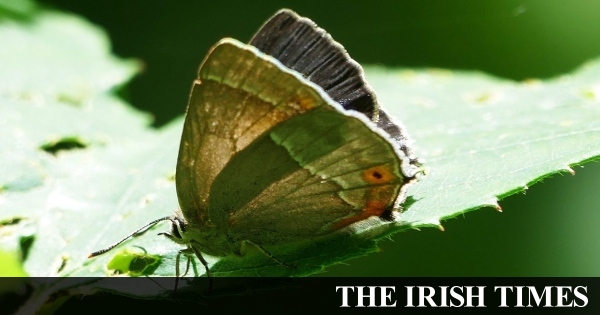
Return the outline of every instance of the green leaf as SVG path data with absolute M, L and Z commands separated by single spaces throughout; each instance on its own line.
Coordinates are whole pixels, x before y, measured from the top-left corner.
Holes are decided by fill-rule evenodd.
M 9 16 L 17 18 L 25 18 L 31 15 L 35 9 L 36 5 L 32 0 L 0 0 L 0 19 L 4 16 Z
M 5 19 L 0 21 L 0 60 L 0 133 L 10 140 L 0 143 L 0 250 L 21 253 L 24 269 L 30 276 L 105 276 L 117 274 L 174 276 L 177 253 L 181 247 L 155 234 L 169 229 L 168 223 L 162 223 L 144 234 L 129 240 L 112 251 L 92 259 L 86 258 L 91 252 L 107 247 L 151 220 L 172 214 L 178 205 L 173 179 L 182 121 L 178 119 L 158 130 L 150 128 L 148 116 L 135 110 L 113 95 L 115 88 L 127 81 L 136 71 L 137 63 L 112 57 L 105 34 L 80 19 L 59 13 L 39 12 L 28 23 Z M 306 275 L 320 271 L 323 267 L 377 250 L 376 240 L 397 231 L 413 227 L 436 225 L 442 220 L 485 206 L 497 206 L 497 199 L 512 194 L 553 173 L 571 170 L 569 166 L 594 159 L 600 154 L 600 62 L 596 61 L 569 75 L 546 81 L 511 82 L 478 73 L 435 70 L 409 70 L 368 68 L 368 77 L 384 107 L 404 122 L 415 143 L 415 153 L 425 161 L 426 175 L 407 191 L 411 201 L 397 222 L 384 224 L 374 217 L 356 225 L 353 233 L 338 234 L 298 244 L 268 248 L 278 258 L 299 268 L 284 268 L 252 247 L 247 248 L 245 257 L 207 257 L 214 276 L 251 276 Z M 109 283 L 89 278 L 57 278 L 56 282 L 37 287 L 32 305 L 42 306 L 53 291 L 66 290 L 72 294 L 111 289 Z M 167 286 L 145 287 L 124 293 L 134 296 L 155 296 L 172 288 Z M 204 271 L 200 262 L 193 260 L 191 274 L 202 275 Z
M 402 221 L 412 226 L 439 225 L 439 221 L 485 206 L 498 207 L 497 200 L 523 190 L 547 176 L 561 172 L 575 173 L 571 167 L 597 158 L 600 154 L 600 59 L 585 65 L 571 74 L 545 81 L 531 80 L 520 82 L 499 79 L 479 72 L 454 72 L 442 70 L 421 71 L 372 69 L 368 77 L 378 93 L 380 101 L 397 117 L 401 118 L 414 140 L 416 154 L 424 159 L 428 174 L 408 192 L 416 201 L 402 216 Z
M 16 253 L 7 252 L 0 250 L 0 265 L 2 268 L 0 271 L 0 277 L 24 277 L 28 275 L 23 269 L 20 263 L 20 259 L 18 259 Z M 0 286 L 0 294 L 7 291 L 7 288 Z

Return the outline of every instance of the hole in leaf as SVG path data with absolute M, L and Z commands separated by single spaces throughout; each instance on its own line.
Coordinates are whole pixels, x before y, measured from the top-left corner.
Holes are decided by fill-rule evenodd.
M 134 252 L 124 250 L 113 257 L 107 265 L 107 268 L 117 274 L 127 274 L 133 277 L 145 275 L 151 275 L 157 268 L 161 259 L 159 256 L 149 255 L 144 253 Z
M 64 256 L 61 258 L 62 262 L 61 260 L 61 265 L 59 267 L 57 271 L 57 273 L 60 273 L 66 266 L 68 259 L 69 258 Z
M 45 151 L 51 154 L 56 155 L 59 151 L 63 151 L 77 149 L 82 149 L 88 146 L 79 139 L 75 137 L 63 137 L 61 139 L 44 144 L 40 148 Z
M 22 257 L 22 261 L 26 260 L 29 254 L 31 248 L 35 240 L 35 238 L 32 234 L 31 236 L 25 236 L 20 238 L 19 240 L 19 244 Z
M 19 222 L 24 219 L 20 217 L 15 217 L 7 219 L 1 220 L 0 221 L 0 228 L 4 227 L 5 226 L 15 225 L 19 223 Z
M 407 196 L 405 200 L 402 204 L 401 206 L 402 208 L 402 212 L 406 212 L 410 207 L 418 201 L 418 199 L 417 199 L 412 196 Z

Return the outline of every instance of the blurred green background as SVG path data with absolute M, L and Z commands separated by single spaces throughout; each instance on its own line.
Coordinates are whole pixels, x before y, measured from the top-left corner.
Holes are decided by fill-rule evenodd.
M 247 41 L 265 20 L 281 8 L 286 7 L 312 19 L 346 47 L 352 57 L 362 64 L 377 64 L 393 67 L 432 67 L 482 71 L 510 79 L 546 78 L 570 71 L 587 60 L 600 56 L 600 0 L 546 1 L 421 0 L 417 1 L 226 1 L 95 1 L 43 0 L 42 4 L 83 16 L 106 30 L 112 40 L 114 53 L 122 57 L 136 57 L 144 62 L 145 70 L 128 85 L 125 97 L 137 108 L 153 113 L 159 126 L 184 113 L 190 86 L 199 65 L 208 49 L 219 39 L 227 36 Z M 476 211 L 443 223 L 445 231 L 429 229 L 399 233 L 380 243 L 382 252 L 349 261 L 345 264 L 328 268 L 324 276 L 599 276 L 600 256 L 600 196 L 597 192 L 600 185 L 600 164 L 592 163 L 574 169 L 578 175 L 557 175 L 533 187 L 524 194 L 514 195 L 500 202 L 504 213 L 489 209 Z

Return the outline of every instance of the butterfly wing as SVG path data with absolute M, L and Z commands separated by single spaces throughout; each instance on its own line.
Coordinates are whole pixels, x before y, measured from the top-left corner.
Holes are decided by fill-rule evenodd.
M 372 128 L 369 121 L 345 113 L 337 106 L 322 106 L 298 115 L 279 124 L 234 156 L 212 184 L 209 210 L 214 223 L 227 228 L 231 235 L 241 240 L 249 240 L 262 245 L 291 242 L 330 233 L 371 216 L 380 216 L 391 213 L 402 187 L 411 179 L 402 174 L 400 154 L 386 137 Z
M 283 9 L 278 12 L 262 26 L 260 30 L 251 39 L 250 44 L 256 47 L 262 52 L 279 60 L 283 65 L 300 73 L 307 79 L 318 85 L 335 101 L 346 109 L 360 112 L 372 120 L 395 141 L 403 152 L 411 158 L 411 163 L 416 162 L 409 145 L 409 140 L 403 128 L 388 115 L 378 104 L 375 93 L 366 81 L 363 69 L 358 63 L 351 58 L 342 45 L 338 43 L 324 30 L 318 27 L 312 20 L 300 16 L 291 10 Z
M 319 86 L 335 101 L 347 109 L 351 109 L 361 112 L 371 119 L 378 114 L 378 109 L 375 94 L 364 79 L 364 74 L 361 66 L 350 57 L 341 44 L 335 42 L 327 32 L 319 27 L 310 19 L 301 17 L 292 11 L 284 8 L 278 12 L 263 25 L 250 41 L 251 45 L 256 47 L 262 52 L 279 60 L 283 65 L 300 73 L 306 78 Z
M 192 224 L 200 224 L 206 221 L 210 188 L 215 178 L 229 162 L 231 157 L 242 150 L 267 130 L 283 121 L 314 108 L 326 104 L 319 92 L 303 83 L 295 72 L 281 71 L 281 67 L 276 60 L 264 55 L 254 48 L 232 39 L 224 39 L 213 47 L 200 67 L 198 78 L 193 84 L 182 135 L 176 171 L 176 185 L 179 202 L 184 217 Z
M 408 163 L 406 152 L 397 150 L 395 145 L 367 119 L 345 111 L 338 103 L 373 117 L 378 115 L 374 96 L 362 77 L 362 69 L 350 59 L 339 44 L 330 45 L 317 39 L 314 44 L 296 47 L 302 52 L 292 57 L 287 53 L 274 53 L 280 61 L 286 55 L 288 64 L 293 60 L 303 67 L 289 67 L 255 48 L 228 38 L 218 43 L 209 53 L 199 71 L 198 79 L 193 86 L 180 147 L 176 179 L 178 196 L 184 217 L 193 225 L 209 222 L 232 237 L 264 244 L 286 242 L 329 233 L 371 216 L 383 216 L 392 211 L 396 203 L 403 201 L 402 189 L 413 177 L 401 166 Z M 331 38 L 313 24 L 305 30 L 320 30 L 317 34 L 332 44 Z M 323 89 L 326 84 L 336 101 Z M 341 95 L 347 92 L 351 96 L 344 101 Z M 312 60 L 317 63 L 308 64 L 303 60 Z M 291 42 L 279 46 L 296 45 Z M 307 76 L 307 68 L 313 74 Z M 317 80 L 316 84 L 306 78 Z M 313 52 L 312 47 L 321 47 Z

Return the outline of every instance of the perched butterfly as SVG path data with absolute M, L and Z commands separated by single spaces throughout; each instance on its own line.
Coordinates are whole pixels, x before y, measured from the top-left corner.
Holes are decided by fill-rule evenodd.
M 139 234 L 160 221 L 169 220 L 172 224 L 171 233 L 160 233 L 187 247 L 179 253 L 194 253 L 204 266 L 208 277 L 211 271 L 202 253 L 214 256 L 242 255 L 242 243 L 252 244 L 282 265 L 289 265 L 269 253 L 268 246 L 302 241 L 341 231 L 357 222 L 374 216 L 390 221 L 405 198 L 404 190 L 414 178 L 416 161 L 408 145 L 408 140 L 402 130 L 377 104 L 374 93 L 365 81 L 362 68 L 348 56 L 344 48 L 311 21 L 289 10 L 281 10 L 264 24 L 248 45 L 232 39 L 223 39 L 212 47 L 202 64 L 192 88 L 181 140 L 176 171 L 176 187 L 181 210 L 170 216 L 153 221 L 126 238 Z M 95 257 L 118 245 L 126 239 L 110 247 L 90 254 Z

